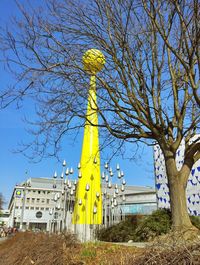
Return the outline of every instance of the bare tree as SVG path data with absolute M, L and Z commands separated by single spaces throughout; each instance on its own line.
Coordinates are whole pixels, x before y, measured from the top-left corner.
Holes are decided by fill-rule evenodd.
M 0 192 L 0 210 L 4 209 L 3 208 L 3 205 L 4 203 L 2 194 Z
M 192 166 L 200 157 L 200 147 L 199 138 L 191 142 L 192 137 L 199 132 L 199 97 L 198 93 L 200 72 L 199 53 L 199 4 L 197 0 L 180 1 L 162 0 L 150 0 L 146 1 L 138 0 L 95 0 L 91 1 L 67 0 L 49 0 L 44 7 L 24 9 L 22 5 L 18 4 L 22 16 L 21 20 L 13 20 L 14 27 L 6 30 L 1 37 L 2 41 L 5 61 L 9 69 L 15 74 L 16 80 L 15 84 L 1 93 L 1 107 L 4 108 L 13 102 L 19 103 L 26 96 L 32 97 L 37 104 L 38 121 L 32 125 L 37 125 L 38 130 L 32 132 L 35 136 L 35 143 L 27 146 L 27 150 L 34 147 L 33 155 L 44 155 L 48 146 L 54 145 L 54 151 L 58 150 L 63 135 L 76 131 L 84 125 L 84 121 L 89 119 L 85 116 L 88 87 L 88 75 L 84 72 L 81 59 L 83 54 L 87 49 L 94 48 L 100 49 L 104 53 L 107 62 L 104 70 L 97 75 L 99 124 L 101 135 L 106 137 L 106 144 L 118 138 L 121 146 L 127 142 L 143 141 L 147 144 L 151 144 L 156 141 L 162 149 L 165 159 L 170 192 L 172 218 L 174 230 L 195 229 L 190 222 L 187 210 L 185 189 Z M 179 172 L 176 167 L 175 156 L 182 139 L 185 139 L 185 157 L 184 164 Z

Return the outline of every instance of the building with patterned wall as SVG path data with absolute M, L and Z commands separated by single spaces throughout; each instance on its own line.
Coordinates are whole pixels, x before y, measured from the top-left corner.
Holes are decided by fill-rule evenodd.
M 160 145 L 155 145 L 154 148 L 154 160 L 155 174 L 156 190 L 156 194 L 158 206 L 160 208 L 170 208 L 170 205 L 169 190 L 166 172 L 165 161 L 163 154 L 159 146 Z M 200 216 L 200 160 L 198 160 L 194 165 L 192 169 L 189 177 L 187 186 L 186 191 L 186 197 L 188 209 L 189 214 L 192 215 L 196 216 Z M 185 147 L 184 140 L 183 140 L 180 145 L 180 146 L 177 151 L 176 156 L 176 161 L 177 169 L 180 170 L 183 164 L 184 160 L 184 153 Z

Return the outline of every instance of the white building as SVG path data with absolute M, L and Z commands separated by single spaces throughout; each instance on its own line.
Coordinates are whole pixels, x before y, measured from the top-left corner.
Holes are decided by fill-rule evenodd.
M 30 229 L 34 230 L 37 229 L 54 232 L 66 229 L 74 230 L 71 220 L 73 211 L 76 182 L 67 182 L 62 179 L 38 178 L 31 178 L 20 184 L 15 186 L 12 195 L 9 205 L 10 216 L 8 225 L 12 227 L 15 226 L 24 229 Z M 107 193 L 103 201 L 103 224 L 107 226 L 122 220 L 125 215 L 140 214 L 148 214 L 157 209 L 155 189 L 150 187 L 127 186 L 124 192 L 119 194 L 117 199 L 118 203 L 115 207 L 111 207 L 111 198 L 115 190 L 114 187 L 107 189 Z M 103 190 L 106 188 L 103 184 Z
M 154 156 L 155 174 L 156 184 L 157 202 L 159 208 L 170 208 L 170 204 L 169 189 L 166 171 L 165 162 L 164 156 L 161 149 L 160 149 L 159 145 L 154 145 Z M 188 181 L 186 191 L 186 197 L 188 209 L 188 214 L 196 216 L 200 216 L 200 159 L 193 165 Z M 185 143 L 183 139 L 177 151 L 176 156 L 176 165 L 178 170 L 181 170 L 184 160 Z
M 0 213 L 0 226 L 4 226 L 8 227 L 9 225 L 9 218 L 10 214 L 9 210 L 1 210 Z
M 22 229 L 37 229 L 49 231 L 59 231 L 63 230 L 66 224 L 64 221 L 68 217 L 65 215 L 66 211 L 66 193 L 63 192 L 64 185 L 64 181 L 61 179 L 57 180 L 44 178 L 31 178 L 26 181 L 20 184 L 15 186 L 13 192 L 9 205 L 10 215 L 9 222 L 9 226 L 16 226 Z

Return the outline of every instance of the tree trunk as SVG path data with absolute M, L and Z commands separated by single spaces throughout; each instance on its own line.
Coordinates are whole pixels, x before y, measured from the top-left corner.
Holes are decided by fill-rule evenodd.
M 172 218 L 172 227 L 173 231 L 180 231 L 178 232 L 196 229 L 192 224 L 188 213 L 186 197 L 186 188 L 189 175 L 189 173 L 183 172 L 178 171 L 176 167 L 176 163 L 174 158 L 170 157 L 171 158 L 166 159 L 166 168 L 169 186 L 170 196 L 170 202 Z M 188 174 L 188 176 L 185 175 Z

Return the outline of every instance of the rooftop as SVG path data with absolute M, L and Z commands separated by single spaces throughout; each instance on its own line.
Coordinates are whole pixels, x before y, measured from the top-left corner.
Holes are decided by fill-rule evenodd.
M 47 189 L 52 190 L 54 184 L 56 183 L 57 189 L 62 189 L 62 188 L 64 185 L 64 180 L 59 178 L 54 179 L 52 178 L 29 178 L 29 179 L 23 182 L 16 186 L 16 188 L 18 187 L 22 187 L 28 185 L 27 187 L 31 189 Z M 155 188 L 147 186 L 140 186 L 126 185 L 125 192 L 124 192 L 125 194 L 134 193 L 138 193 L 155 192 Z M 106 186 L 104 183 L 102 189 L 106 188 Z M 112 186 L 116 186 L 114 182 Z M 72 181 L 74 181 L 73 178 Z M 120 184 L 119 187 L 120 189 Z

